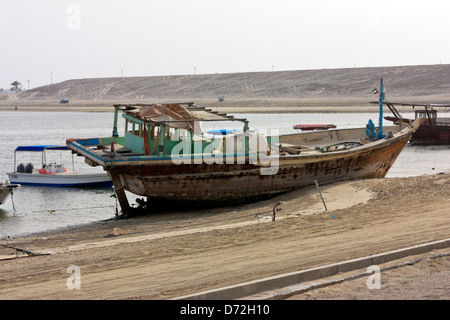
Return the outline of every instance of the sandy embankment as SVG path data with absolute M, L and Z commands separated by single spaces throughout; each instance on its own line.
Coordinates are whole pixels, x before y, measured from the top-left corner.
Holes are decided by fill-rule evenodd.
M 434 65 L 363 68 L 326 69 L 318 70 L 288 70 L 284 71 L 186 75 L 96 78 L 74 79 L 34 88 L 20 92 L 0 95 L 0 111 L 14 111 L 16 106 L 22 111 L 83 111 L 110 112 L 113 104 L 194 102 L 199 105 L 230 113 L 269 112 L 352 112 L 377 111 L 377 106 L 369 103 L 374 100 L 378 100 L 378 96 L 371 93 L 372 89 L 379 86 L 382 78 L 387 100 L 394 102 L 437 103 L 450 104 L 450 65 Z M 60 104 L 61 99 L 68 99 L 70 103 Z
M 448 238 L 450 223 L 450 173 L 430 176 L 354 181 L 320 187 L 329 211 L 325 210 L 316 187 L 306 188 L 265 201 L 241 206 L 200 210 L 163 212 L 122 220 L 96 223 L 90 225 L 43 233 L 25 238 L 4 239 L 0 242 L 37 253 L 53 252 L 49 255 L 13 259 L 0 261 L 0 299 L 166 299 L 247 281 L 342 261 Z M 81 290 L 67 289 L 67 268 L 72 265 L 79 266 L 81 274 Z M 272 222 L 272 205 L 280 200 L 284 202 Z M 14 255 L 14 250 L 4 247 L 0 252 L 3 259 Z M 396 292 L 398 297 L 408 298 L 408 287 L 400 287 Z M 114 232 L 114 228 L 120 228 L 125 233 L 115 237 L 104 237 Z M 444 297 L 448 298 L 448 292 L 444 291 Z

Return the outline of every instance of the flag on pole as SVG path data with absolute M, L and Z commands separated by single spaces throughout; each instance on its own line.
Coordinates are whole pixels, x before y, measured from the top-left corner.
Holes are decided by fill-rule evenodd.
M 379 92 L 375 87 L 372 91 L 373 94 L 378 94 Z

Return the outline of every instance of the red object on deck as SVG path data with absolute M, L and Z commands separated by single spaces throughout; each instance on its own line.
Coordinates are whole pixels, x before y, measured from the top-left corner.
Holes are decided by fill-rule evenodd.
M 296 129 L 307 130 L 327 130 L 331 128 L 336 128 L 336 126 L 331 124 L 314 124 L 304 125 L 298 124 L 300 125 L 296 125 L 292 128 Z

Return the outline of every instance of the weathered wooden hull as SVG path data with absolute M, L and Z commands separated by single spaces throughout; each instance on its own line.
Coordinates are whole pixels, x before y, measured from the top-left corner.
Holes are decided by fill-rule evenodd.
M 373 141 L 367 140 L 365 128 L 356 129 L 334 130 L 286 135 L 275 138 L 275 142 L 271 139 L 271 146 L 276 145 L 282 151 L 281 145 L 301 148 L 300 153 L 272 153 L 266 157 L 256 158 L 250 154 L 234 154 L 233 158 L 216 158 L 212 163 L 208 154 L 193 154 L 185 158 L 185 163 L 179 164 L 171 154 L 160 157 L 140 155 L 124 155 L 124 153 L 107 151 L 112 139 L 102 138 L 68 140 L 68 146 L 77 154 L 86 157 L 86 162 L 92 165 L 101 165 L 111 178 L 123 212 L 130 209 L 124 190 L 154 202 L 161 201 L 168 203 L 185 202 L 203 204 L 223 205 L 264 199 L 317 183 L 322 184 L 355 179 L 384 178 L 405 146 L 422 121 L 418 120 L 411 126 L 404 126 L 401 131 L 400 126 L 385 127 L 386 138 Z M 329 147 L 337 143 L 346 147 L 331 151 Z M 347 148 L 346 143 L 355 144 Z M 327 146 L 325 153 L 323 146 Z
M 418 145 L 450 145 L 450 125 L 441 126 L 435 125 L 437 126 L 424 126 L 420 128 L 415 133 L 412 137 L 411 140 L 412 143 Z
M 385 176 L 408 141 L 410 136 L 406 135 L 400 139 L 394 139 L 390 141 L 384 141 L 377 146 L 357 150 L 309 156 L 300 155 L 295 157 L 279 158 L 279 166 L 275 175 L 261 175 L 261 166 L 249 164 L 184 164 L 176 165 L 168 160 L 146 165 L 122 166 L 115 166 L 106 169 L 114 182 L 118 179 L 127 191 L 156 200 L 213 203 L 230 203 L 262 199 L 314 184 L 314 179 L 321 184 L 345 180 L 371 178 L 381 178 Z

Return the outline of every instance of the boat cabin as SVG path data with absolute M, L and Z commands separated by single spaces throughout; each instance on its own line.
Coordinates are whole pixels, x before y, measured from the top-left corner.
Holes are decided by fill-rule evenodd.
M 426 119 L 428 122 L 428 124 L 435 125 L 436 123 L 437 115 L 437 111 L 432 109 L 427 109 L 427 108 L 423 110 L 416 110 L 415 113 L 415 119 L 421 119 L 419 118 Z
M 118 154 L 129 156 L 141 156 L 164 157 L 173 155 L 184 156 L 195 154 L 205 154 L 217 152 L 224 153 L 237 153 L 248 154 L 250 146 L 248 129 L 248 120 L 237 118 L 202 107 L 195 106 L 191 103 L 187 103 L 187 107 L 183 107 L 182 104 L 124 105 L 115 105 L 115 120 L 113 132 L 114 142 L 117 146 L 113 148 Z M 228 135 L 214 135 L 210 137 L 206 136 L 201 132 L 200 123 L 210 121 L 238 121 L 243 123 L 243 131 L 227 130 Z M 125 131 L 123 137 L 118 137 L 117 130 L 117 114 L 119 110 L 123 111 L 122 116 L 125 120 Z

